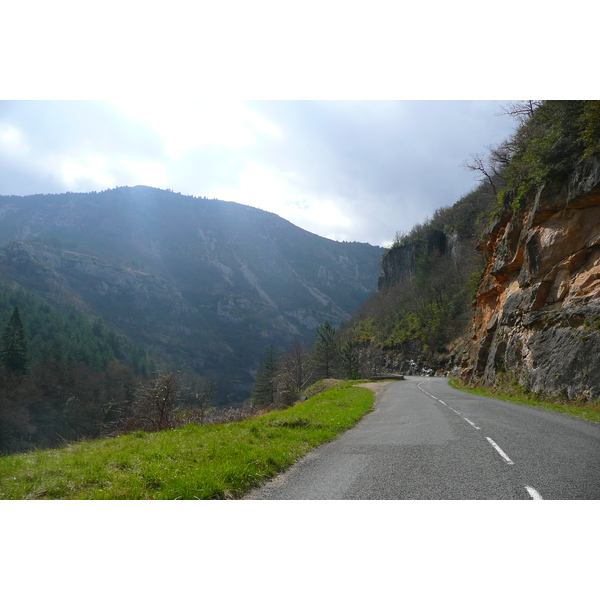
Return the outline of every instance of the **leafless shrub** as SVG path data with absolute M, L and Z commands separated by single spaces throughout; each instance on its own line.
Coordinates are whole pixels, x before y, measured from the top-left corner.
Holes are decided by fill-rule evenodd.
M 180 427 L 191 424 L 198 425 L 207 425 L 222 424 L 247 419 L 267 412 L 267 409 L 256 409 L 249 405 L 234 407 L 223 407 L 221 408 L 211 407 L 210 412 L 202 413 L 200 409 L 188 407 L 176 411 L 173 418 L 174 427 Z
M 214 397 L 214 382 L 211 380 L 206 380 L 199 384 L 194 382 L 187 391 L 187 399 L 193 406 L 196 422 L 199 418 L 199 424 L 203 425 L 209 413 L 212 409 L 212 404 Z
M 380 374 L 383 370 L 384 358 L 384 353 L 380 348 L 373 346 L 366 346 L 360 349 L 358 361 L 359 361 L 359 373 L 362 378 L 369 379 Z
M 292 406 L 300 400 L 300 389 L 297 387 L 293 377 L 288 373 L 282 373 L 278 379 L 277 384 L 277 388 L 275 404 L 275 408 L 280 408 Z
M 125 424 L 125 430 L 130 431 L 136 430 L 151 431 L 158 431 L 175 427 L 175 406 L 180 390 L 180 385 L 177 372 L 159 373 L 150 381 L 141 385 L 136 392 L 129 417 Z

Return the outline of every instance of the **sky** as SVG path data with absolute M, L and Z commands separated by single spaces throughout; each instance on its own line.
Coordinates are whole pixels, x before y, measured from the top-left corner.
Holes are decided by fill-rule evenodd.
M 7 6 L 0 44 L 0 195 L 102 190 L 118 186 L 148 185 L 186 194 L 238 202 L 271 211 L 307 230 L 329 238 L 388 246 L 398 231 L 408 231 L 440 207 L 451 205 L 477 186 L 476 176 L 460 164 L 510 136 L 516 124 L 509 116 L 497 116 L 511 99 L 586 98 L 597 96 L 593 68 L 595 21 L 578 18 L 578 11 L 587 11 L 585 0 L 573 0 L 568 12 L 552 9 L 540 14 L 535 3 L 504 0 L 502 11 L 472 0 L 397 8 L 393 2 L 345 3 L 329 0 L 294 2 L 224 0 L 196 7 L 183 0 L 173 0 L 165 8 L 131 0 L 106 0 L 100 9 L 67 0 L 58 0 L 50 6 L 39 5 L 32 14 L 29 1 Z M 548 31 L 560 31 L 563 44 L 548 44 Z
M 514 119 L 500 114 L 507 101 L 285 100 L 280 101 L 121 99 L 109 101 L 62 100 L 0 101 L 0 195 L 99 191 L 118 186 L 148 185 L 186 194 L 237 202 L 270 211 L 315 234 L 341 241 L 359 241 L 381 246 L 390 245 L 397 231 L 406 231 L 432 214 L 436 208 L 453 204 L 478 184 L 475 175 L 460 165 L 474 153 L 485 153 L 487 146 L 501 142 L 515 129 Z

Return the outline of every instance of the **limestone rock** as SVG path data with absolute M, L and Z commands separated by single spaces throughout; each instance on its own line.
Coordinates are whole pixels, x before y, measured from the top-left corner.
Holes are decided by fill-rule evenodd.
M 488 255 L 489 262 L 478 291 L 467 356 L 462 365 L 462 375 L 471 383 L 490 383 L 499 371 L 512 371 L 533 390 L 575 398 L 600 398 L 600 159 L 596 157 L 582 160 L 565 181 L 546 184 L 539 189 L 525 214 L 513 214 L 508 208 L 493 223 L 479 249 Z

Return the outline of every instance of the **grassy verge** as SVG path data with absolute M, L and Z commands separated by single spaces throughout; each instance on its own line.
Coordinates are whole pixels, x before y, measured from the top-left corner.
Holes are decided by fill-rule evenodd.
M 585 405 L 576 405 L 558 401 L 551 402 L 538 399 L 532 394 L 519 393 L 515 391 L 511 391 L 508 393 L 502 393 L 487 387 L 479 387 L 471 388 L 460 384 L 456 378 L 452 378 L 449 383 L 452 387 L 466 392 L 495 398 L 515 403 L 538 407 L 587 420 L 593 422 L 600 423 L 600 407 L 598 403 Z
M 373 392 L 366 389 L 352 386 L 352 382 L 344 382 L 293 407 L 238 422 L 206 426 L 189 425 L 178 429 L 152 433 L 137 432 L 116 438 L 77 443 L 58 450 L 40 451 L 0 458 L 0 499 L 214 499 L 239 498 L 251 489 L 289 466 L 316 446 L 333 439 L 352 426 L 366 413 L 372 409 L 375 399 Z

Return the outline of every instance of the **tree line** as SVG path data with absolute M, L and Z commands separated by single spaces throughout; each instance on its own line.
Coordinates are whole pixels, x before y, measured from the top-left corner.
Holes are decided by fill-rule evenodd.
M 267 348 L 265 357 L 260 367 L 252 390 L 251 401 L 253 408 L 281 408 L 293 405 L 305 397 L 304 392 L 313 384 L 322 379 L 353 379 L 369 378 L 379 374 L 382 367 L 381 352 L 367 344 L 361 344 L 342 328 L 337 329 L 328 320 L 316 329 L 315 339 L 311 347 L 296 340 L 287 351 L 279 352 L 271 345 Z
M 474 155 L 462 165 L 480 175 L 480 180 L 490 186 L 498 200 L 498 208 L 509 207 L 516 212 L 524 210 L 533 200 L 533 192 L 547 181 L 560 179 L 566 176 L 580 160 L 600 153 L 600 100 L 565 100 L 535 101 L 531 100 L 511 103 L 506 106 L 503 113 L 516 119 L 518 124 L 515 133 L 498 145 L 489 146 L 487 155 Z
M 35 295 L 21 290 L 0 291 L 0 453 L 10 453 L 57 447 L 70 442 L 114 436 L 135 431 L 158 431 L 193 423 L 202 425 L 237 420 L 254 413 L 248 404 L 236 407 L 213 407 L 214 384 L 212 380 L 172 370 L 157 370 L 152 360 L 147 360 L 145 352 L 105 325 L 101 319 L 93 319 L 75 309 L 64 311 L 53 308 Z
M 0 340 L 0 452 L 12 452 L 41 447 L 52 447 L 62 442 L 98 436 L 126 404 L 132 402 L 134 389 L 147 374 L 149 369 L 144 351 L 119 336 L 99 319 L 92 320 L 76 309 L 64 310 L 55 309 L 34 294 L 19 290 L 1 289 L 0 294 L 0 328 L 4 322 Z

